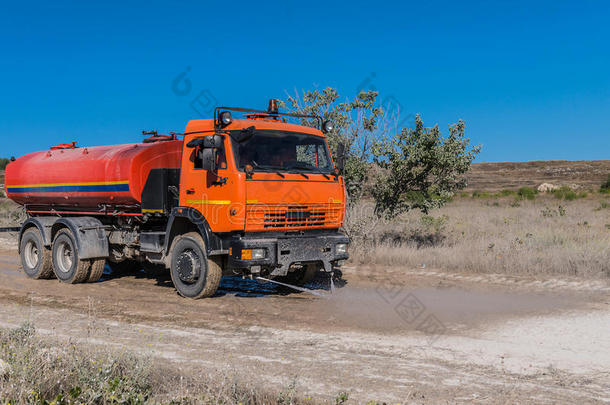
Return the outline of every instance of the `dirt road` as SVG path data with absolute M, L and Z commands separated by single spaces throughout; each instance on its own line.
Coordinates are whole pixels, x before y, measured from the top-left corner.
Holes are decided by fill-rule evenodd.
M 91 285 L 64 285 L 55 280 L 34 281 L 26 278 L 19 269 L 17 253 L 12 249 L 0 251 L 0 325 L 12 327 L 31 320 L 39 331 L 63 339 L 74 339 L 137 350 L 176 362 L 184 371 L 232 374 L 278 389 L 296 382 L 297 390 L 315 401 L 332 400 L 341 391 L 348 392 L 355 404 L 369 400 L 425 403 L 452 402 L 548 402 L 593 403 L 610 401 L 610 285 L 605 281 L 552 280 L 543 282 L 531 279 L 452 274 L 423 269 L 349 268 L 344 271 L 345 284 L 327 299 L 304 294 L 283 294 L 270 285 L 236 279 L 225 279 L 216 298 L 190 302 L 177 296 L 168 278 L 140 273 L 119 277 L 108 273 L 102 281 Z M 320 286 L 318 292 L 329 293 Z

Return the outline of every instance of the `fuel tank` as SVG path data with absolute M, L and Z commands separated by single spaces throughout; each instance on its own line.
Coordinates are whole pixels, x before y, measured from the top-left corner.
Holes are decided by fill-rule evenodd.
M 90 208 L 97 211 L 101 205 L 112 206 L 130 206 L 135 209 L 140 205 L 142 192 L 151 169 L 160 168 L 179 169 L 183 141 L 174 140 L 145 143 L 89 147 L 78 147 L 68 144 L 59 145 L 47 151 L 35 152 L 18 158 L 7 166 L 5 174 L 5 188 L 8 198 L 28 208 L 35 207 L 76 207 L 80 210 Z

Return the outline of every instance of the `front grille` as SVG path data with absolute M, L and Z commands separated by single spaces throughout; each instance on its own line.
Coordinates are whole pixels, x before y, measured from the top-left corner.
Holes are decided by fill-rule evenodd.
M 286 211 L 280 212 L 265 213 L 264 224 L 264 228 L 282 228 L 299 227 L 322 226 L 325 224 L 326 214 L 325 210 L 309 210 L 307 207 L 291 206 Z
M 332 227 L 339 226 L 343 209 L 342 204 L 328 204 L 294 205 L 274 204 L 272 205 L 260 204 L 249 205 L 247 209 L 246 227 L 251 230 L 257 229 L 262 230 Z

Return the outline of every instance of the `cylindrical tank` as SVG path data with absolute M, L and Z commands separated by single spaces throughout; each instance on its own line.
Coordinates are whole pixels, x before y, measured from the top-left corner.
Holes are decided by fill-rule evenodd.
M 171 140 L 147 143 L 89 147 L 74 147 L 68 144 L 64 144 L 47 151 L 36 152 L 21 157 L 8 165 L 5 174 L 5 188 L 8 197 L 19 204 L 40 207 L 76 207 L 80 210 L 88 208 L 97 210 L 100 205 L 129 205 L 136 206 L 140 204 L 142 191 L 151 169 L 158 168 L 178 169 L 183 141 Z

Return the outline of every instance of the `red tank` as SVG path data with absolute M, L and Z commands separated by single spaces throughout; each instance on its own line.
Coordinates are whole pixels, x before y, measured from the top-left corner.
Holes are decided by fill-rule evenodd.
M 143 189 L 151 169 L 158 168 L 179 169 L 183 141 L 170 140 L 147 143 L 90 147 L 76 147 L 72 144 L 63 144 L 46 151 L 32 153 L 19 158 L 7 166 L 5 174 L 5 188 L 8 197 L 19 204 L 40 207 L 60 206 L 76 207 L 80 210 L 89 208 L 98 211 L 101 204 L 110 205 L 139 206 Z

